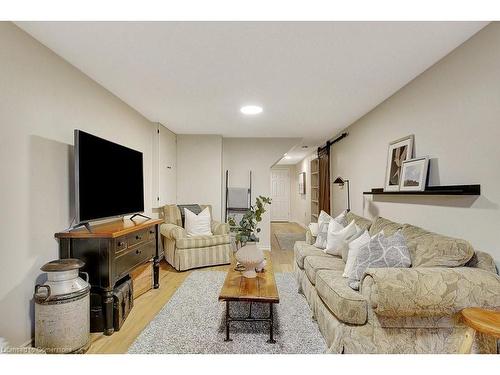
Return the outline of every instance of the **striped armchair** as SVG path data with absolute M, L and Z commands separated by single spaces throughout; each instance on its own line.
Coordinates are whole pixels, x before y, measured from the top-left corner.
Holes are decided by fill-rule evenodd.
M 213 220 L 211 224 L 212 236 L 189 236 L 182 226 L 182 220 L 180 210 L 177 205 L 167 205 L 162 208 L 161 212 L 165 223 L 160 225 L 160 230 L 165 254 L 165 258 L 169 264 L 179 271 L 183 271 L 195 268 L 227 264 L 231 262 L 232 247 L 230 242 L 229 225 L 225 223 L 218 222 Z M 212 212 L 211 205 L 199 205 L 202 209 L 209 207 L 210 212 Z

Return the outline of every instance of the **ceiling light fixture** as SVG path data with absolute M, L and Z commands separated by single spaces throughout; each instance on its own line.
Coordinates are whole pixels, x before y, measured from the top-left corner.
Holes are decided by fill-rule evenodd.
M 262 107 L 254 105 L 248 105 L 240 108 L 240 110 L 243 114 L 248 115 L 256 115 L 262 113 L 263 109 Z

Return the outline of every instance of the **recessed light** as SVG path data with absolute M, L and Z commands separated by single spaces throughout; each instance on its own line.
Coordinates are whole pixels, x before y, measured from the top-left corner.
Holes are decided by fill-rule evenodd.
M 260 114 L 263 110 L 263 108 L 259 106 L 255 105 L 248 105 L 240 108 L 240 110 L 243 114 L 248 115 L 253 115 Z

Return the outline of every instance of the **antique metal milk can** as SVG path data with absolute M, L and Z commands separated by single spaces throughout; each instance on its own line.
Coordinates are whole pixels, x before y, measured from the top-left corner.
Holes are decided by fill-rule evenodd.
M 49 262 L 40 269 L 47 273 L 47 281 L 42 285 L 36 285 L 34 294 L 35 308 L 35 347 L 43 349 L 48 353 L 66 353 L 85 352 L 88 348 L 90 340 L 90 287 L 87 273 L 78 271 L 85 265 L 83 261 L 76 259 L 62 259 Z M 79 277 L 79 273 L 85 275 L 86 281 Z

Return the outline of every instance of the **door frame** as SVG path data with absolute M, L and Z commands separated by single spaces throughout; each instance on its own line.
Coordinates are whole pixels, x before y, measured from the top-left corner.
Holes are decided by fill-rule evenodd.
M 291 188 L 291 168 L 288 168 L 284 166 L 276 166 L 271 168 L 270 179 L 271 197 L 272 199 L 272 175 L 275 170 L 283 170 L 288 172 L 288 189 L 287 212 L 287 216 L 286 220 L 284 219 L 277 220 L 272 217 L 272 202 L 271 205 L 270 222 L 290 222 L 291 210 L 291 193 L 292 195 Z

